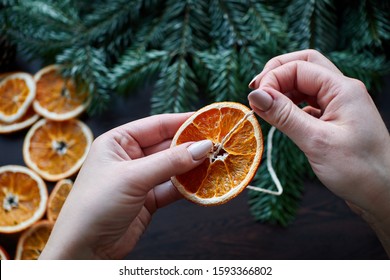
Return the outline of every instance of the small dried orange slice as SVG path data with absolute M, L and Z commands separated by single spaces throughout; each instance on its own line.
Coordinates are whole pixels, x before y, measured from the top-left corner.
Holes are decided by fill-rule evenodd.
M 263 151 L 263 139 L 260 126 L 256 118 L 251 110 L 242 104 L 231 102 L 219 102 L 207 106 L 194 113 L 179 129 L 173 139 L 171 146 L 179 145 L 179 144 L 192 141 L 209 140 L 213 142 L 214 146 L 207 159 L 200 165 L 194 169 L 184 174 L 176 176 L 171 178 L 172 182 L 183 196 L 189 200 L 201 205 L 218 205 L 227 202 L 239 194 L 250 182 L 258 169 L 261 159 Z
M 13 233 L 21 231 L 27 228 L 40 219 L 41 219 L 45 212 L 48 196 L 46 184 L 36 173 L 26 167 L 13 165 L 8 165 L 6 166 L 0 167 L 0 201 L 1 205 L 0 216 L 0 233 Z
M 50 194 L 48 202 L 47 211 L 47 216 L 49 221 L 55 222 L 57 219 L 61 209 L 65 201 L 73 186 L 73 181 L 69 179 L 65 179 L 58 181 Z
M 37 114 L 36 113 L 32 107 L 31 105 L 30 107 L 24 115 L 19 119 L 18 120 L 11 123 L 7 123 L 0 121 L 0 134 L 6 134 L 16 132 L 31 126 L 32 125 L 39 119 L 39 115 Z
M 71 176 L 79 170 L 86 157 L 93 140 L 93 136 L 91 131 L 88 126 L 79 120 L 73 119 L 67 121 L 59 122 L 51 121 L 46 119 L 42 119 L 30 128 L 25 138 L 23 148 L 23 155 L 26 165 L 35 171 L 45 179 L 49 181 L 57 181 Z
M 23 232 L 18 241 L 15 258 L 17 260 L 37 260 L 44 248 L 48 240 L 51 233 L 53 227 L 53 223 L 49 221 L 45 220 L 41 220 L 28 229 L 27 231 Z
M 5 78 L 0 81 L 0 121 L 6 123 L 10 123 L 14 122 L 22 117 L 27 111 L 34 99 L 36 94 L 36 88 L 35 83 L 32 76 L 26 73 L 15 73 L 6 76 Z
M 65 80 L 60 73 L 60 66 L 56 65 L 50 65 L 37 72 L 34 77 L 36 84 L 36 97 L 33 106 L 37 113 L 48 119 L 59 121 L 67 120 L 78 116 L 86 109 L 88 98 L 88 92 L 81 93 L 76 91 L 76 88 L 72 80 Z
M 0 260 L 7 260 L 9 259 L 9 255 L 8 254 L 2 246 L 0 246 Z

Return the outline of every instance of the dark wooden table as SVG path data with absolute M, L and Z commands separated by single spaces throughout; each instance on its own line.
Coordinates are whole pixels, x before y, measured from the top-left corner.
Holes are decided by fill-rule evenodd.
M 343 201 L 332 194 L 316 180 L 305 182 L 305 190 L 298 215 L 293 223 L 286 228 L 255 222 L 248 210 L 246 191 L 227 204 L 221 206 L 205 208 L 183 200 L 168 206 L 156 213 L 152 222 L 136 247 L 126 258 L 131 259 L 387 259 L 386 254 L 373 231 L 362 220 L 349 210 Z M 116 126 L 148 115 L 150 111 L 150 100 L 151 89 L 146 88 L 127 97 L 121 97 L 113 101 L 109 110 L 100 116 L 82 118 L 91 128 L 96 136 Z M 10 164 L 24 164 L 22 154 L 22 145 L 26 130 L 15 134 L 0 136 L 0 166 Z M 390 77 L 386 77 L 384 91 L 376 96 L 376 101 L 389 128 L 390 122 Z M 4 247 L 13 255 L 18 235 L 0 235 L 0 245 Z M 38 67 L 19 69 L 34 73 Z

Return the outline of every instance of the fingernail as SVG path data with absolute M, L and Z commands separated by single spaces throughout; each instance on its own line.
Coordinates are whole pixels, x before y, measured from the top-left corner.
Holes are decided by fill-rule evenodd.
M 248 85 L 249 88 L 254 89 L 255 89 L 255 83 L 258 76 L 257 74 L 251 81 Z
M 205 157 L 211 150 L 213 145 L 212 141 L 208 140 L 201 140 L 203 141 L 196 142 L 192 144 L 187 148 L 191 155 L 194 160 L 199 160 Z
M 263 90 L 258 89 L 253 91 L 248 95 L 248 99 L 251 104 L 257 108 L 263 111 L 267 111 L 271 106 L 273 102 L 273 98 L 266 92 Z

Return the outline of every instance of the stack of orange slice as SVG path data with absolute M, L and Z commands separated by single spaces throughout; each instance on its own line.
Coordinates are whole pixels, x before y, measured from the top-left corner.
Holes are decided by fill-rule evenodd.
M 16 259 L 37 259 L 46 242 L 63 204 L 72 186 L 72 181 L 66 179 L 77 173 L 85 159 L 93 140 L 93 134 L 87 125 L 77 118 L 86 108 L 88 104 L 88 93 L 78 93 L 73 82 L 62 77 L 60 73 L 60 66 L 51 65 L 37 72 L 34 77 L 26 73 L 8 73 L 0 75 L 0 134 L 11 133 L 32 126 L 28 131 L 25 137 L 22 151 L 24 160 L 27 167 L 11 165 L 0 167 L 0 200 L 2 204 L 0 211 L 0 234 L 21 232 L 16 252 Z M 44 180 L 55 182 L 59 180 L 51 193 L 48 202 L 48 191 Z M 41 220 L 46 212 L 48 220 Z
M 67 80 L 62 77 L 60 73 L 61 68 L 57 65 L 51 65 L 42 69 L 34 75 L 34 79 L 36 83 L 36 97 L 33 104 L 35 111 L 45 118 L 56 121 L 62 121 L 71 119 L 76 117 L 86 110 L 88 102 L 88 92 L 81 92 L 76 91 L 76 87 L 72 80 Z
M 48 220 L 54 223 L 57 219 L 63 205 L 71 190 L 73 186 L 73 184 L 72 180 L 68 179 L 63 179 L 56 183 L 56 184 L 49 197 L 47 208 L 47 216 Z
M 52 230 L 54 224 L 51 222 L 46 220 L 42 220 L 35 224 L 26 231 L 22 233 L 18 241 L 15 259 L 18 260 L 37 260 L 44 248 L 48 240 Z
M 42 119 L 35 124 L 28 132 L 25 138 L 23 149 L 23 156 L 26 164 L 48 181 L 57 181 L 74 175 L 80 168 L 86 157 L 93 140 L 93 136 L 91 130 L 81 121 L 74 119 L 62 122 L 58 122 Z
M 32 103 L 36 95 L 36 85 L 33 78 L 30 74 L 19 72 L 21 73 L 12 73 L 3 75 L 0 81 L 0 134 L 9 133 L 21 130 L 32 125 L 33 123 L 37 121 L 39 117 L 32 108 Z
M 42 218 L 45 212 L 48 194 L 45 182 L 34 172 L 27 168 L 22 166 L 10 165 L 0 167 L 0 200 L 2 203 L 0 210 L 0 233 L 15 233 L 24 230 Z

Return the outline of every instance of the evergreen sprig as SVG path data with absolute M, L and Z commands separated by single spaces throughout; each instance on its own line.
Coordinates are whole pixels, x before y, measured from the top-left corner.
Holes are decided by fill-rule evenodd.
M 298 0 L 296 1 L 292 1 L 287 10 L 287 16 L 290 21 L 289 24 L 289 30 L 292 34 L 293 41 L 299 49 L 315 48 L 323 52 L 327 52 L 335 48 L 337 41 L 337 21 L 336 11 L 334 5 L 334 1 L 328 0 L 316 0 L 310 1 Z
M 369 89 L 378 88 L 381 77 L 390 70 L 390 1 L 372 0 L 353 1 L 349 0 L 284 0 L 280 1 L 254 0 L 165 0 L 96 0 L 92 5 L 90 1 L 66 0 L 0 0 L 0 32 L 12 40 L 23 54 L 35 59 L 40 58 L 46 63 L 63 63 L 63 75 L 75 80 L 80 90 L 87 89 L 91 96 L 90 112 L 102 111 L 110 98 L 117 94 L 130 93 L 147 83 L 155 86 L 151 100 L 152 113 L 173 112 L 193 110 L 206 103 L 226 100 L 246 103 L 247 83 L 259 72 L 270 58 L 280 54 L 306 48 L 313 48 L 321 51 L 337 65 L 346 75 L 362 80 Z M 277 197 L 249 191 L 250 209 L 257 220 L 287 225 L 294 217 L 302 194 L 302 179 L 310 170 L 304 156 L 289 139 L 277 132 L 274 141 L 273 161 L 275 169 L 285 188 L 284 195 Z M 255 177 L 254 184 L 269 188 L 273 185 L 264 163 Z M 268 126 L 264 124 L 264 131 L 268 131 Z
M 267 221 L 273 224 L 279 224 L 286 226 L 290 224 L 295 217 L 298 209 L 303 190 L 303 179 L 313 175 L 306 157 L 290 139 L 280 131 L 276 130 L 273 137 L 272 142 L 274 148 L 271 153 L 271 162 L 276 174 L 278 177 L 283 188 L 283 194 L 279 196 L 253 190 L 248 191 L 250 211 L 257 221 Z M 267 151 L 269 147 L 265 146 L 263 161 L 252 183 L 254 185 L 261 188 L 276 191 L 276 186 L 269 173 L 266 162 L 267 160 Z M 269 125 L 262 124 L 263 133 L 267 134 L 269 130 Z
M 89 110 L 92 114 L 95 112 L 100 112 L 104 110 L 110 98 L 109 92 L 106 87 L 108 83 L 106 76 L 108 69 L 102 61 L 107 61 L 106 54 L 102 49 L 94 48 L 90 46 L 76 46 L 67 49 L 61 54 L 57 56 L 58 63 L 63 66 L 62 73 L 65 77 L 74 79 L 81 93 L 82 92 L 91 92 L 95 93 L 89 96 L 91 97 Z

